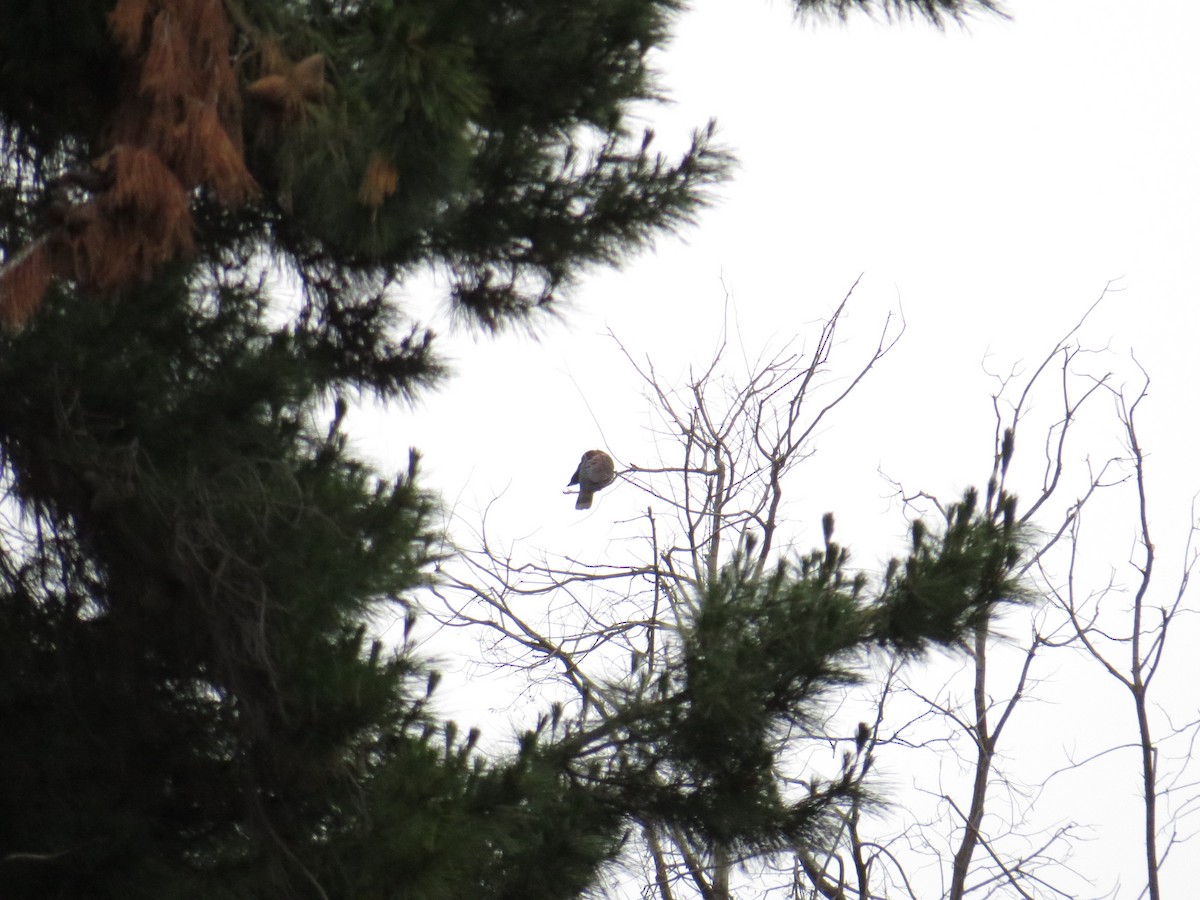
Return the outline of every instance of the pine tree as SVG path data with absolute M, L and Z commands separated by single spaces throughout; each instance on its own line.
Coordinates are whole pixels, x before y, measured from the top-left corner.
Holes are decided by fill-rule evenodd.
M 112 294 L 184 258 L 227 262 L 223 255 L 257 247 L 290 261 L 322 304 L 344 307 L 397 276 L 430 264 L 447 269 L 458 309 L 493 327 L 549 302 L 581 266 L 617 260 L 661 229 L 684 222 L 727 162 L 703 128 L 688 151 L 675 161 L 652 152 L 651 136 L 628 133 L 629 104 L 656 97 L 645 56 L 664 40 L 676 3 L 671 0 L 590 2 L 439 0 L 399 4 L 119 0 L 112 7 L 80 0 L 48 8 L 8 2 L 0 16 L 0 57 L 6 60 L 0 104 L 18 222 L 4 240 L 10 259 L 0 279 L 0 309 L 10 321 L 23 321 L 36 309 L 50 280 L 69 281 L 89 293 Z
M 837 788 L 797 804 L 767 791 L 765 734 L 809 699 L 799 685 L 840 677 L 836 659 L 872 642 L 917 651 L 930 639 L 951 641 L 1008 591 L 962 571 L 931 595 L 887 586 L 885 604 L 869 604 L 799 567 L 761 582 L 733 563 L 695 623 L 694 648 L 658 698 L 634 697 L 617 731 L 581 735 L 551 713 L 513 759 L 483 763 L 470 736 L 430 717 L 427 699 L 438 680 L 405 645 L 386 647 L 369 636 L 372 617 L 389 606 L 415 615 L 412 597 L 440 550 L 415 456 L 399 478 L 383 478 L 346 452 L 343 397 L 362 391 L 397 400 L 434 383 L 441 374 L 428 331 L 404 321 L 387 288 L 432 265 L 448 273 L 455 309 L 494 330 L 546 307 L 587 265 L 613 263 L 690 217 L 729 162 L 705 127 L 676 160 L 654 152 L 652 134 L 630 132 L 631 106 L 657 97 L 646 56 L 667 38 L 674 0 L 446 0 L 282 3 L 265 0 L 124 0 L 0 5 L 0 319 L 0 458 L 7 497 L 0 574 L 0 755 L 6 775 L 0 842 L 0 877 L 12 897 L 576 897 L 618 851 L 627 815 L 658 815 L 725 841 L 761 846 L 815 832 Z M 759 711 L 748 721 L 717 714 L 745 698 L 710 696 L 711 666 L 741 665 L 752 642 L 813 634 L 815 615 L 843 622 L 800 657 L 789 651 L 737 682 Z M 283 262 L 303 286 L 300 310 L 285 318 L 273 304 L 265 275 Z M 966 515 L 987 560 L 1009 544 Z M 919 596 L 922 620 L 878 618 Z

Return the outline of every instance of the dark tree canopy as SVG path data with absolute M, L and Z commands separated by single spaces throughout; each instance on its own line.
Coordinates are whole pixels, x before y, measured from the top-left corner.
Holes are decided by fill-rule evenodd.
M 843 556 L 800 561 L 761 581 L 733 561 L 681 643 L 678 669 L 659 697 L 630 696 L 628 717 L 601 733 L 571 727 L 557 714 L 528 734 L 515 757 L 488 763 L 427 705 L 437 679 L 403 640 L 388 648 L 370 636 L 377 614 L 410 617 L 441 546 L 432 521 L 435 499 L 419 488 L 417 456 L 397 478 L 378 474 L 346 452 L 345 396 L 408 397 L 442 376 L 426 330 L 405 320 L 391 288 L 425 267 L 448 273 L 455 308 L 493 329 L 545 306 L 589 264 L 612 264 L 690 218 L 729 163 L 704 127 L 678 158 L 657 154 L 651 133 L 630 130 L 632 107 L 658 97 L 647 57 L 664 42 L 679 4 L 670 0 L 312 0 L 70 0 L 49 4 L 0 0 L 0 485 L 0 754 L 8 786 L 0 796 L 0 882 L 10 897 L 578 897 L 617 852 L 630 817 L 660 820 L 754 850 L 816 837 L 847 785 L 784 798 L 771 790 L 771 737 L 872 647 L 917 654 L 933 641 L 950 644 L 1010 591 L 1011 533 L 968 512 L 945 546 L 918 541 L 908 570 L 871 591 L 842 579 Z M 280 263 L 299 277 L 304 296 L 295 315 L 282 313 L 266 277 Z M 769 666 L 753 649 L 763 639 L 780 649 Z M 963 4 L 912 4 L 913 9 L 956 12 Z M 739 680 L 716 674 L 749 660 Z
M 603 0 L 599 2 L 428 0 L 422 2 L 280 3 L 273 0 L 120 0 L 114 4 L 77 0 L 49 6 L 9 2 L 0 9 L 0 122 L 4 123 L 12 216 L 2 237 L 9 254 L 28 254 L 23 269 L 0 276 L 0 311 L 19 321 L 32 311 L 51 277 L 110 294 L 156 274 L 165 263 L 196 256 L 216 262 L 252 248 L 283 255 L 318 291 L 359 294 L 421 266 L 446 269 L 457 306 L 491 327 L 548 301 L 583 265 L 614 262 L 661 230 L 686 221 L 727 162 L 704 128 L 678 160 L 655 154 L 648 134 L 628 132 L 630 104 L 656 98 L 646 56 L 663 41 L 677 4 L 671 0 Z

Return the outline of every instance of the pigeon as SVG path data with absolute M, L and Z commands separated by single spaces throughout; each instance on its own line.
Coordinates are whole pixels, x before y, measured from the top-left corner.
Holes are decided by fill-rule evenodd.
M 611 484 L 615 479 L 615 468 L 612 458 L 603 450 L 589 450 L 584 453 L 576 470 L 569 481 L 568 486 L 579 484 L 579 492 L 575 509 L 590 509 L 595 492 Z

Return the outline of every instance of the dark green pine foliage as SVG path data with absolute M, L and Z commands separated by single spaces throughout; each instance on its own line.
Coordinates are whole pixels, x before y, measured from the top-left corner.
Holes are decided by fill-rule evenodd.
M 586 889 L 617 849 L 623 813 L 531 744 L 517 759 L 483 767 L 427 713 L 426 673 L 405 647 L 388 651 L 365 637 L 375 615 L 405 618 L 436 545 L 415 464 L 397 479 L 381 479 L 347 455 L 339 425 L 342 395 L 411 396 L 441 376 L 427 331 L 403 320 L 390 285 L 429 265 L 448 271 L 459 310 L 493 328 L 545 306 L 580 267 L 617 260 L 688 217 L 727 164 L 703 132 L 681 157 L 669 161 L 625 125 L 631 104 L 655 98 L 646 56 L 666 35 L 672 2 L 223 3 L 232 18 L 246 162 L 260 193 L 236 210 L 201 187 L 192 193 L 195 261 L 165 260 L 154 281 L 105 299 L 55 283 L 24 330 L 0 337 L 0 444 L 7 524 L 0 561 L 0 758 L 7 771 L 0 835 L 0 879 L 10 897 L 572 897 Z M 2 1 L 0 10 L 0 246 L 7 262 L 106 190 L 89 171 L 129 86 L 129 61 L 119 59 L 105 19 L 114 5 L 87 0 L 47 5 Z M 316 53 L 324 59 L 323 89 L 300 108 L 273 109 L 249 85 Z M 294 319 L 273 308 L 262 277 L 268 261 L 291 267 L 305 290 Z M 384 167 L 375 185 L 367 177 L 376 156 Z M 335 423 L 317 419 L 331 405 Z
M 162 281 L 116 304 L 54 296 L 24 333 L 0 341 L 0 416 L 8 489 L 25 516 L 10 529 L 0 564 L 0 757 L 10 776 L 0 800 L 0 849 L 7 897 L 300 897 L 570 897 L 582 892 L 616 848 L 620 810 L 567 781 L 561 762 L 529 750 L 511 762 L 485 768 L 470 753 L 476 737 L 447 735 L 425 710 L 434 680 L 403 646 L 392 652 L 364 637 L 371 615 L 391 603 L 400 616 L 437 547 L 429 520 L 433 504 L 415 487 L 416 460 L 400 478 L 384 482 L 347 456 L 341 431 L 313 421 L 314 404 L 329 384 L 294 331 L 265 329 L 257 297 L 238 286 Z
M 38 720 L 6 732 L 6 761 L 24 774 L 5 795 L 6 851 L 61 854 L 56 860 L 9 863 L 7 884 L 30 884 L 28 896 L 166 896 L 176 890 L 179 870 L 194 867 L 197 886 L 208 870 L 243 869 L 307 841 L 332 804 L 353 798 L 352 753 L 368 751 L 380 728 L 389 728 L 413 665 L 405 655 L 382 656 L 363 639 L 365 615 L 376 598 L 399 595 L 417 584 L 430 547 L 429 502 L 414 486 L 415 467 L 396 481 L 381 482 L 343 454 L 339 433 L 318 434 L 308 421 L 316 384 L 295 340 L 262 330 L 257 300 L 237 288 L 195 289 L 165 280 L 116 304 L 57 297 L 22 335 L 3 341 L 3 452 L 13 497 L 24 511 L 26 546 L 6 547 L 4 612 L 26 624 L 5 629 L 5 722 L 19 721 L 9 702 L 26 707 Z M 45 820 L 47 831 L 30 827 L 29 818 Z
M 852 13 L 881 14 L 889 19 L 908 17 L 914 18 L 921 17 L 940 27 L 950 20 L 962 23 L 969 15 L 981 13 L 1004 16 L 1003 3 L 993 0 L 791 0 L 801 15 L 832 15 L 844 19 Z
M 427 330 L 404 319 L 392 288 L 429 266 L 448 274 L 454 308 L 492 329 L 529 316 L 591 263 L 613 263 L 689 217 L 728 165 L 704 128 L 676 159 L 657 155 L 649 136 L 628 127 L 631 105 L 656 98 L 647 55 L 664 40 L 677 4 L 668 0 L 425 0 L 421 2 L 194 2 L 169 6 L 229 15 L 232 62 L 242 106 L 225 110 L 259 193 L 239 207 L 199 180 L 187 190 L 194 257 L 157 259 L 152 278 L 102 297 L 59 273 L 23 330 L 0 333 L 0 767 L 0 885 L 10 898 L 563 898 L 581 895 L 618 851 L 630 821 L 670 821 L 714 840 L 759 848 L 817 836 L 840 788 L 783 798 L 769 777 L 780 727 L 803 720 L 823 686 L 849 676 L 853 654 L 872 641 L 915 653 L 928 637 L 951 643 L 997 596 L 915 588 L 939 567 L 937 547 L 898 574 L 886 601 L 920 606 L 922 626 L 904 632 L 898 615 L 867 615 L 854 591 L 802 563 L 760 581 L 736 564 L 707 593 L 672 674 L 656 696 L 631 694 L 627 714 L 588 732 L 542 724 L 512 758 L 486 763 L 428 708 L 434 678 L 404 643 L 386 649 L 367 636 L 382 619 L 406 620 L 439 547 L 415 460 L 398 477 L 382 478 L 349 455 L 341 428 L 345 396 L 410 397 L 442 376 Z M 119 57 L 107 24 L 114 2 L 0 0 L 0 248 L 7 264 L 55 229 L 70 236 L 111 186 L 91 166 L 109 146 L 116 110 L 130 136 L 131 60 Z M 319 55 L 323 69 L 299 106 L 263 87 Z M 274 305 L 265 275 L 277 264 L 298 276 L 303 292 L 295 315 Z M 18 281 L 0 269 L 0 306 Z
M 700 129 L 676 159 L 655 152 L 651 132 L 629 128 L 631 105 L 659 99 L 647 56 L 666 40 L 676 0 L 443 0 L 281 3 L 271 0 L 224 3 L 233 31 L 234 71 L 244 88 L 240 119 L 247 168 L 260 189 L 257 198 L 234 214 L 214 196 L 199 191 L 192 210 L 200 252 L 214 258 L 230 248 L 265 247 L 287 259 L 324 303 L 345 305 L 373 293 L 391 278 L 432 266 L 448 275 L 454 310 L 492 329 L 551 305 L 556 293 L 589 265 L 615 263 L 662 231 L 689 221 L 708 188 L 728 171 L 728 156 L 712 144 L 711 126 Z M 9 136 L 8 158 L 27 160 L 9 180 L 28 210 L 48 207 L 61 193 L 65 173 L 85 172 L 102 149 L 131 82 L 104 23 L 112 4 L 75 0 L 46 7 L 4 0 L 0 4 L 0 122 Z M 320 73 L 310 71 L 304 96 L 263 91 L 261 78 L 293 79 L 302 60 L 320 56 Z M 26 220 L 25 239 L 40 232 L 35 215 Z M 14 251 L 26 241 L 12 235 L 6 247 Z
M 597 775 L 597 759 L 586 753 L 574 764 L 637 821 L 683 832 L 697 845 L 722 846 L 736 854 L 768 853 L 791 847 L 823 848 L 842 820 L 839 811 L 851 796 L 865 797 L 857 761 L 848 758 L 840 771 L 823 781 L 812 777 L 803 789 L 784 787 L 787 750 L 796 737 L 813 733 L 832 689 L 859 682 L 869 656 L 882 654 L 916 658 L 935 648 L 959 649 L 1001 605 L 1024 600 L 1019 577 L 1022 540 L 1007 515 L 997 522 L 979 513 L 973 491 L 960 502 L 950 506 L 947 527 L 933 534 L 922 522 L 914 525 L 914 548 L 905 561 L 894 561 L 879 585 L 849 568 L 848 551 L 832 540 L 833 518 L 826 516 L 826 547 L 760 576 L 742 554 L 722 569 L 719 578 L 699 595 L 695 613 L 683 624 L 670 664 L 660 679 L 627 692 L 627 708 L 599 726 L 584 726 L 564 739 L 564 747 L 603 749 L 603 776 Z

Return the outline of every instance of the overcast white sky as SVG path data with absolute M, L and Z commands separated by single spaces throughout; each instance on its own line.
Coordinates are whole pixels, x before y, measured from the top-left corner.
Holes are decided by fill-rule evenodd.
M 1013 21 L 985 19 L 940 33 L 923 24 L 796 24 L 786 3 L 703 0 L 680 18 L 677 38 L 659 63 L 675 105 L 654 110 L 654 125 L 665 143 L 713 117 L 740 160 L 739 172 L 697 224 L 616 272 L 598 271 L 584 280 L 561 324 L 546 322 L 539 343 L 515 334 L 493 341 L 460 334 L 444 342 L 458 375 L 416 415 L 398 414 L 362 431 L 365 443 L 390 460 L 412 442 L 423 448 L 440 486 L 484 500 L 511 483 L 544 522 L 566 507 L 562 525 L 575 520 L 557 493 L 582 449 L 605 442 L 625 462 L 640 461 L 625 439 L 642 407 L 605 332 L 608 327 L 667 371 L 704 359 L 716 337 L 728 288 L 749 345 L 805 331 L 830 311 L 860 273 L 865 273 L 854 307 L 862 338 L 870 339 L 884 312 L 902 307 L 909 329 L 875 393 L 856 410 L 869 430 L 891 432 L 897 447 L 870 447 L 890 469 L 911 440 L 925 457 L 944 437 L 936 411 L 987 395 L 981 363 L 986 353 L 1006 363 L 1044 353 L 1113 278 L 1124 289 L 1104 303 L 1090 333 L 1134 349 L 1156 383 L 1146 422 L 1157 454 L 1185 448 L 1189 402 L 1200 368 L 1191 346 L 1199 325 L 1200 268 L 1194 258 L 1200 231 L 1200 52 L 1200 6 L 1179 0 L 1146 6 L 1105 0 L 1020 0 L 1009 5 Z
M 800 537 L 813 542 L 822 511 L 837 510 L 840 534 L 866 567 L 894 552 L 905 523 L 877 469 L 929 490 L 950 494 L 987 478 L 992 424 L 985 356 L 998 369 L 1041 358 L 1113 279 L 1121 290 L 1105 299 L 1086 329 L 1085 342 L 1111 345 L 1119 368 L 1131 347 L 1154 380 L 1141 422 L 1143 442 L 1151 452 L 1152 521 L 1172 575 L 1181 567 L 1178 543 L 1200 480 L 1195 454 L 1200 282 L 1200 4 L 1183 0 L 1012 0 L 1012 21 L 985 19 L 941 33 L 924 24 L 796 23 L 783 0 L 696 0 L 659 65 L 675 105 L 654 110 L 652 124 L 667 143 L 714 117 L 741 167 L 697 225 L 615 272 L 597 272 L 584 279 L 562 324 L 547 323 L 538 342 L 516 334 L 493 340 L 457 334 L 444 341 L 458 374 L 415 412 L 397 410 L 351 422 L 359 447 L 389 468 L 402 467 L 410 444 L 427 453 L 427 478 L 467 520 L 499 495 L 490 520 L 502 532 L 560 552 L 590 552 L 623 538 L 622 522 L 645 510 L 646 496 L 617 483 L 584 515 L 562 491 L 583 449 L 606 446 L 623 464 L 653 465 L 645 401 L 606 329 L 671 376 L 709 359 L 729 293 L 748 349 L 813 331 L 861 272 L 865 274 L 851 306 L 846 362 L 869 350 L 886 313 L 903 309 L 908 331 L 895 351 L 835 419 L 793 495 Z M 1189 648 L 1180 644 L 1173 712 L 1194 719 L 1200 706 L 1200 674 Z M 1167 872 L 1177 898 L 1191 896 L 1200 877 L 1200 843 L 1178 849 Z M 1110 816 L 1097 835 L 1096 878 L 1109 888 L 1122 873 L 1107 864 L 1120 824 Z M 1130 765 L 1097 774 L 1094 795 L 1137 798 Z M 1118 897 L 1136 897 L 1137 872 L 1127 870 Z M 1098 708 L 1126 715 L 1115 694 L 1099 694 Z

